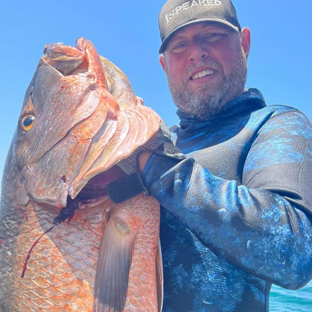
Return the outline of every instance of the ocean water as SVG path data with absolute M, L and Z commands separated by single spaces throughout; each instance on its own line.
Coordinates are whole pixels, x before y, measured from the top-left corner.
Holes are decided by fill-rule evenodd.
M 312 281 L 304 287 L 298 290 L 293 291 L 284 289 L 273 285 L 270 295 L 270 307 L 269 311 L 272 312 L 312 312 Z

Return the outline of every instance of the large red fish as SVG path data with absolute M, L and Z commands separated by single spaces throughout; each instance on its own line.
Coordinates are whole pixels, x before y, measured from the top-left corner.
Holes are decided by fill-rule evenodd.
M 136 97 L 125 75 L 109 61 L 99 56 L 94 47 L 87 39 L 79 38 L 75 47 L 58 44 L 47 45 L 26 93 L 17 128 L 7 159 L 3 177 L 0 216 L 0 312 L 73 311 L 119 311 L 156 312 L 161 310 L 162 294 L 162 276 L 161 257 L 158 244 L 159 224 L 159 205 L 156 200 L 142 193 L 120 204 L 114 204 L 107 198 L 107 184 L 125 174 L 117 165 L 123 159 L 127 158 L 139 147 L 145 144 L 159 129 L 160 118 L 155 112 L 142 104 L 142 100 Z

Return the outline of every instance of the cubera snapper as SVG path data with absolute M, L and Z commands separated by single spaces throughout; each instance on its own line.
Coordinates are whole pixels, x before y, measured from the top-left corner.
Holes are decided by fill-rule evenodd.
M 16 131 L 7 158 L 3 176 L 0 215 L 0 312 L 73 311 L 121 311 L 154 312 L 161 311 L 162 295 L 162 268 L 159 244 L 159 205 L 156 200 L 142 193 L 119 204 L 114 203 L 107 197 L 107 184 L 125 174 L 117 165 L 145 143 L 160 129 L 160 118 L 154 111 L 142 104 L 142 100 L 135 95 L 126 76 L 113 64 L 99 55 L 90 41 L 80 37 L 73 48 L 59 43 L 47 45 L 31 82 L 26 92 Z

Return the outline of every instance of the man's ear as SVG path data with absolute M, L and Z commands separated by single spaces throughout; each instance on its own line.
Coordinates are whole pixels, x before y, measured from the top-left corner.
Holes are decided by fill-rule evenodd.
M 162 53 L 159 58 L 159 60 L 163 69 L 165 72 L 166 74 L 166 67 L 165 63 L 164 56 Z
M 242 37 L 241 40 L 242 40 L 241 44 L 245 53 L 247 60 L 249 53 L 251 44 L 251 40 L 250 29 L 247 27 L 246 27 L 242 29 L 241 33 Z

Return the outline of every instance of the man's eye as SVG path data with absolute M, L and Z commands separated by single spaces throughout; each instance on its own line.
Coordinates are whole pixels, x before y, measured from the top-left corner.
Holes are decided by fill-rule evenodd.
M 225 35 L 218 33 L 214 34 L 210 34 L 203 37 L 204 41 L 210 43 L 210 42 L 214 42 L 219 40 Z
M 184 52 L 187 48 L 188 44 L 187 42 L 180 42 L 178 43 L 177 43 L 173 45 L 171 50 L 173 54 L 174 53 L 180 53 Z

